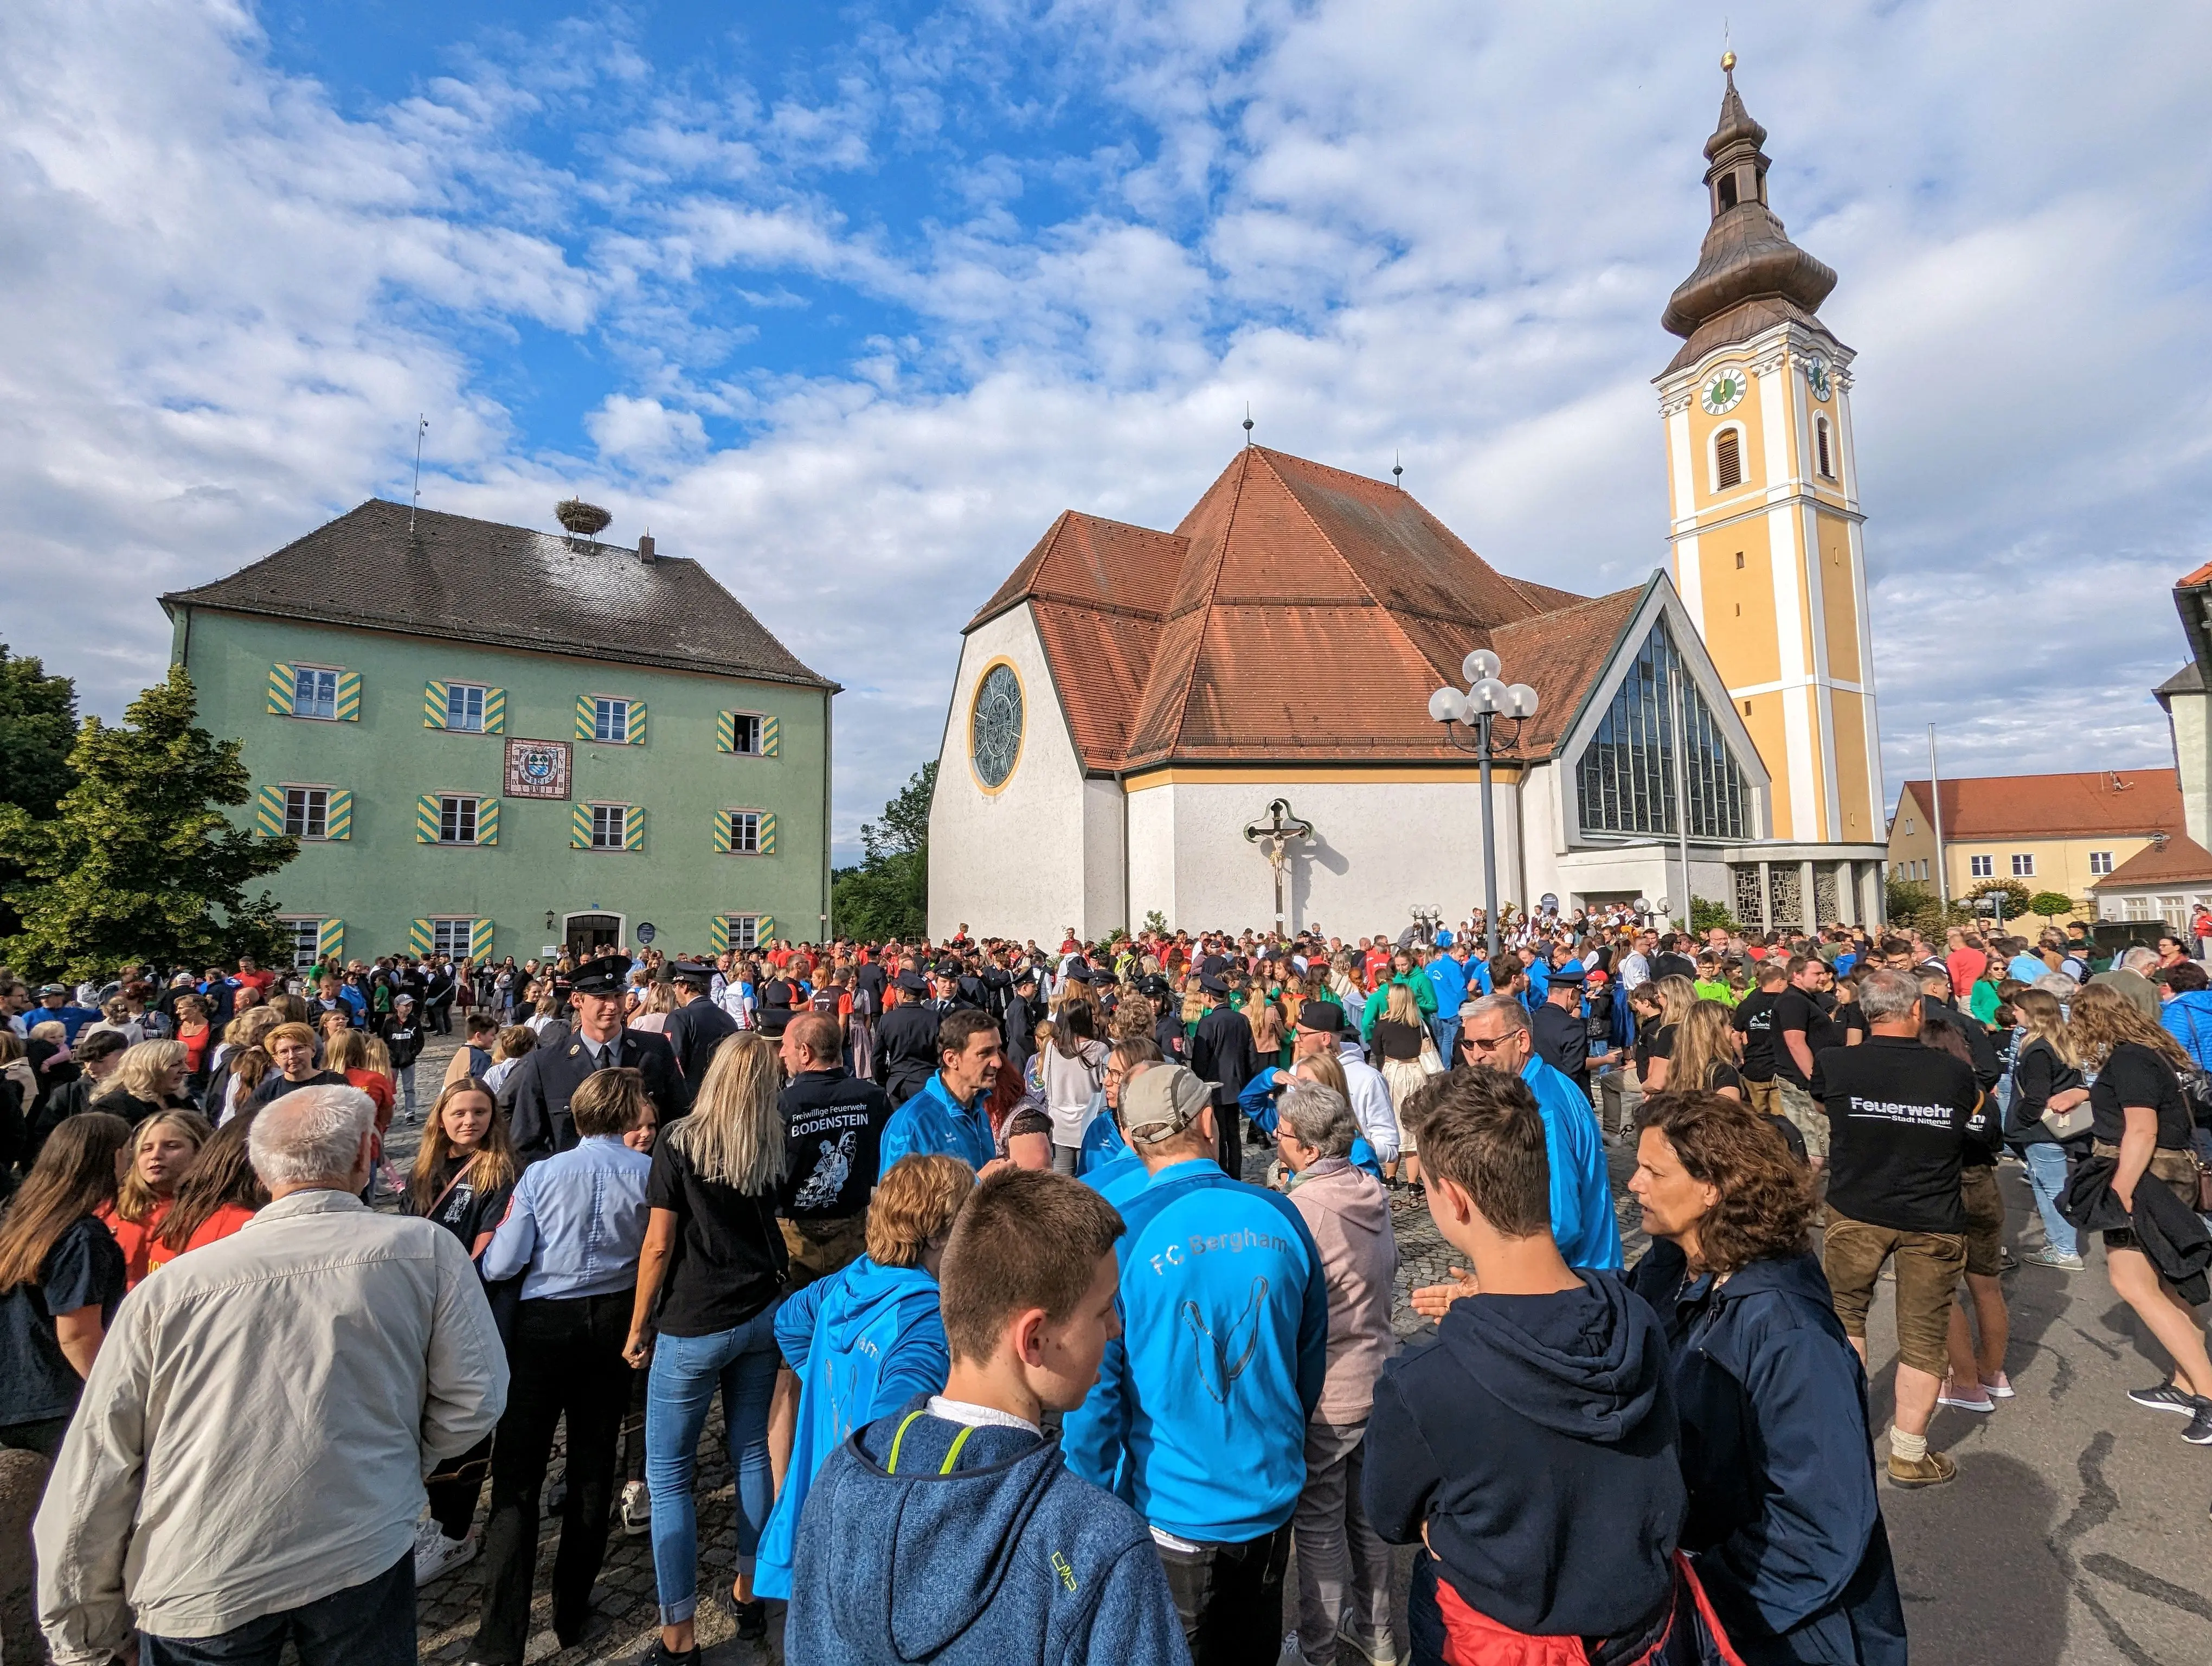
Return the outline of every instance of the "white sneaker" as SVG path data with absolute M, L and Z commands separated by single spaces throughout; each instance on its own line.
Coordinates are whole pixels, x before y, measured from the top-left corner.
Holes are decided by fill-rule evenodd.
M 1405 1657 L 1401 1654 L 1389 1631 L 1386 1629 L 1370 1633 L 1357 1628 L 1347 1615 L 1340 1620 L 1337 1638 L 1338 1643 L 1349 1645 L 1355 1653 L 1371 1666 L 1397 1666 Z
M 625 1534 L 629 1536 L 641 1536 L 650 1533 L 651 1514 L 649 1493 L 647 1484 L 641 1481 L 633 1481 L 625 1485 L 620 1502 L 620 1516 Z
M 418 1530 L 414 1555 L 415 1581 L 418 1589 L 472 1561 L 478 1553 L 478 1541 L 473 1531 L 459 1540 L 446 1538 L 434 1522 L 426 1522 Z

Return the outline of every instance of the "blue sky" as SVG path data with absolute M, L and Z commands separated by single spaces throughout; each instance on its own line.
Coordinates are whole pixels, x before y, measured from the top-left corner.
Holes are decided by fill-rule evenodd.
M 0 22 L 0 496 L 11 506 L 0 637 L 78 677 L 88 708 L 112 714 L 161 668 L 167 635 L 153 594 L 234 569 L 373 493 L 406 496 L 416 412 L 428 413 L 425 503 L 540 526 L 572 489 L 709 566 L 806 660 L 839 680 L 838 848 L 937 745 L 960 625 L 1063 507 L 1170 526 L 1231 455 L 1248 399 L 1267 443 L 1380 477 L 1401 453 L 1408 486 L 1502 569 L 1587 592 L 1635 584 L 1664 558 L 1663 449 L 1650 381 L 1674 350 L 1656 316 L 1696 258 L 1724 11 L 1791 234 L 1842 275 L 1823 317 L 1859 352 L 1854 394 L 1885 746 L 1893 790 L 1940 724 L 1948 768 L 1988 773 L 2159 763 L 2167 745 L 2148 691 L 2182 654 L 2166 588 L 2209 555 L 2212 158 L 2200 131 L 2212 9 L 2178 3 L 1734 5 L 1659 0 L 1510 8 L 1449 0 L 986 0 L 935 6 L 430 4 L 17 0 Z

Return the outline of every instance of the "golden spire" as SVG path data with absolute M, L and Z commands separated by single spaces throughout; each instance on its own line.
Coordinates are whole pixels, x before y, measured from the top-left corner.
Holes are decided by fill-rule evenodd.
M 1724 72 L 1731 72 L 1736 63 L 1736 55 L 1730 50 L 1724 52 L 1721 60 L 1721 66 Z

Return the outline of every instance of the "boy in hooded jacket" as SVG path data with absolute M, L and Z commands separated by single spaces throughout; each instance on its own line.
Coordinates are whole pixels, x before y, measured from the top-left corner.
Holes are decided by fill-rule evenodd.
M 798 1421 L 786 1480 L 762 1533 L 754 1583 L 756 1596 L 788 1600 L 797 1527 L 816 1472 L 830 1452 L 852 1431 L 944 1388 L 951 1367 L 936 1279 L 953 1223 L 974 1189 L 974 1173 L 964 1162 L 944 1156 L 908 1157 L 892 1167 L 873 1195 L 866 1220 L 866 1253 L 832 1276 L 810 1284 L 787 1298 L 776 1313 L 779 1353 L 801 1381 Z
M 1188 1666 L 1182 1626 L 1146 1524 L 1111 1494 L 1071 1474 L 1041 1426 L 1045 1410 L 1072 1411 L 1089 1391 L 1108 1345 L 1118 1334 L 1118 1212 L 1079 1182 L 1048 1170 L 1001 1170 L 976 1187 L 954 1227 L 940 1267 L 940 1313 L 952 1363 L 944 1393 L 915 1396 L 902 1411 L 857 1429 L 823 1462 L 800 1517 L 784 1646 L 791 1666 L 901 1666 L 922 1659 L 957 1666 L 1001 1666 L 1021 1660 L 1112 1666 Z
M 1424 1109 L 1418 1134 L 1428 1207 L 1443 1237 L 1469 1258 L 1475 1293 L 1462 1293 L 1444 1311 L 1433 1344 L 1399 1357 L 1378 1381 L 1366 1436 L 1363 1492 L 1369 1521 L 1391 1543 L 1421 1543 L 1408 1600 L 1408 1632 L 1415 1662 L 1517 1663 L 1589 1658 L 1621 1665 L 1669 1658 L 1689 1638 L 1674 1626 L 1679 1592 L 1674 1559 L 1685 1506 L 1666 1343 L 1651 1309 L 1611 1271 L 1570 1268 L 1549 1231 L 1549 1172 L 1543 1116 L 1528 1085 L 1502 1070 L 1460 1071 Z

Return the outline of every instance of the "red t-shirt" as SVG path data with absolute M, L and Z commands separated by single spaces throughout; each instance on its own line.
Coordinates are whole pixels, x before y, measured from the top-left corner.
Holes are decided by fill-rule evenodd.
M 153 1238 L 171 1206 L 171 1199 L 156 1199 L 143 1220 L 133 1224 L 118 1216 L 112 1203 L 102 1205 L 95 1213 L 110 1229 L 126 1259 L 126 1291 L 143 1280 L 149 1269 L 149 1257 Z
M 212 1026 L 204 1024 L 195 1030 L 179 1026 L 176 1039 L 186 1049 L 188 1069 L 192 1075 L 198 1076 L 202 1070 L 206 1052 L 213 1033 Z
M 375 1107 L 375 1127 L 380 1136 L 388 1129 L 393 1111 L 394 1097 L 392 1084 L 382 1073 L 367 1069 L 350 1069 L 344 1073 L 349 1083 L 368 1093 Z
M 260 969 L 250 973 L 241 971 L 234 975 L 237 983 L 255 988 L 265 997 L 276 981 L 276 975 L 272 970 Z
M 148 1271 L 157 1270 L 180 1253 L 186 1253 L 232 1235 L 253 1219 L 258 1211 L 243 1204 L 230 1203 L 220 1206 L 190 1237 L 184 1252 L 173 1252 L 164 1245 L 149 1239 L 147 1256 Z

